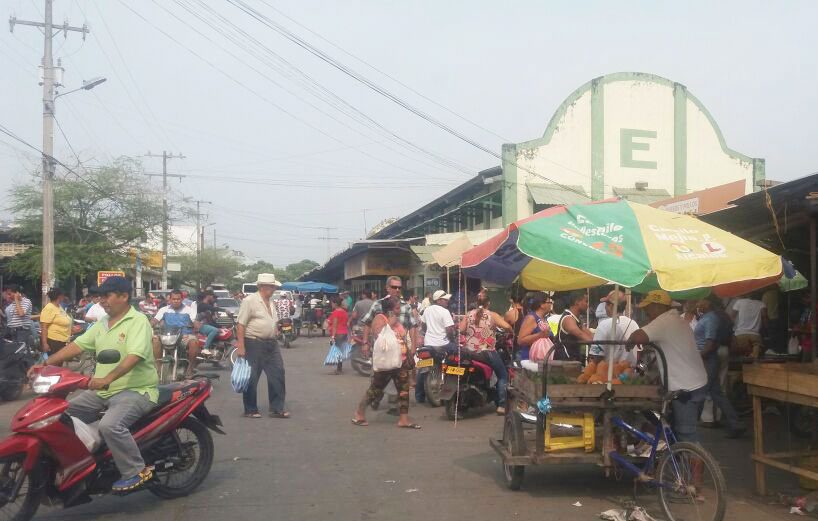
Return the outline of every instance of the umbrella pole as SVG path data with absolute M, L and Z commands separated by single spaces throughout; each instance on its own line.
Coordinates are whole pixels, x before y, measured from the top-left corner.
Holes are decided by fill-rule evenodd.
M 818 340 L 818 331 L 816 331 L 816 292 L 816 279 L 818 268 L 816 265 L 816 217 L 811 217 L 809 225 L 810 261 L 810 293 L 811 315 L 813 318 L 811 321 L 811 346 L 810 361 L 813 362 L 816 360 L 816 344 Z
M 447 293 L 451 294 L 450 275 L 450 269 L 447 265 L 446 270 L 446 280 L 447 284 L 446 288 Z
M 615 285 L 613 307 L 611 331 L 610 330 L 609 339 L 613 341 L 617 340 L 618 332 L 618 317 L 619 295 L 619 284 Z M 607 389 L 612 391 L 612 383 L 614 366 L 613 361 L 614 345 L 608 345 L 608 366 Z

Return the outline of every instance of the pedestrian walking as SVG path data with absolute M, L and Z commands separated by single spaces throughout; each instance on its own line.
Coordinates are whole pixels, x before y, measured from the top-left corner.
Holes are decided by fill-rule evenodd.
M 349 317 L 346 309 L 344 300 L 338 297 L 331 299 L 332 311 L 328 318 L 328 324 L 330 336 L 330 350 L 325 360 L 325 365 L 336 365 L 335 371 L 331 374 L 338 375 L 342 374 L 343 362 L 350 355 L 350 346 L 348 342 L 348 329 Z
M 401 320 L 402 310 L 402 304 L 396 295 L 379 301 L 379 310 L 370 323 L 369 329 L 374 338 L 379 339 L 384 330 L 389 328 L 399 345 L 401 356 L 401 364 L 399 368 L 384 370 L 374 370 L 370 386 L 360 401 L 351 422 L 357 426 L 368 426 L 365 414 L 367 406 L 376 406 L 382 398 L 386 387 L 392 381 L 398 392 L 399 421 L 397 427 L 420 430 L 421 426 L 411 421 L 408 415 L 409 407 L 410 375 L 413 365 L 414 350 L 410 347 L 408 339 L 409 335 Z
M 52 288 L 47 294 L 49 302 L 43 309 L 40 315 L 41 335 L 41 349 L 43 353 L 48 353 L 50 356 L 56 353 L 66 345 L 70 337 L 72 320 L 68 315 L 61 305 L 62 301 L 66 299 L 63 291 L 58 288 Z
M 273 274 L 263 273 L 258 275 L 256 283 L 258 291 L 245 297 L 241 304 L 237 319 L 237 354 L 246 359 L 251 368 L 250 382 L 243 394 L 244 416 L 250 418 L 261 418 L 257 403 L 257 387 L 263 371 L 267 379 L 270 416 L 276 418 L 289 418 L 290 414 L 285 408 L 285 371 L 282 355 L 276 338 L 278 315 L 272 300 L 273 292 L 281 286 Z

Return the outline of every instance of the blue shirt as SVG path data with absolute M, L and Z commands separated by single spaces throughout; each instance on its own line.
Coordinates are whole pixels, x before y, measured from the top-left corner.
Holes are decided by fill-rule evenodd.
M 718 315 L 713 311 L 709 311 L 699 318 L 694 330 L 694 335 L 697 347 L 699 351 L 703 350 L 708 340 L 716 342 L 718 341 L 720 321 Z

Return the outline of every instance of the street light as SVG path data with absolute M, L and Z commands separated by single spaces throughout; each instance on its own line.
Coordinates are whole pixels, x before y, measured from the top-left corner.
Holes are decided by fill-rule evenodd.
M 80 90 L 90 90 L 99 85 L 107 81 L 107 78 L 103 77 L 97 77 L 90 80 L 83 80 L 82 86 L 63 93 L 60 93 L 55 96 L 55 100 L 60 97 Z

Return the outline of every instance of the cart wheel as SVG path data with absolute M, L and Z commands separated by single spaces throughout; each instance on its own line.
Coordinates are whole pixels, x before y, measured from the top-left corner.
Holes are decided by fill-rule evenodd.
M 518 413 L 511 411 L 505 417 L 503 437 L 503 443 L 512 456 L 521 456 L 526 454 L 526 449 L 523 432 L 522 422 Z M 521 465 L 511 465 L 503 463 L 503 467 L 504 473 L 508 487 L 512 490 L 519 490 L 523 482 L 525 467 Z

